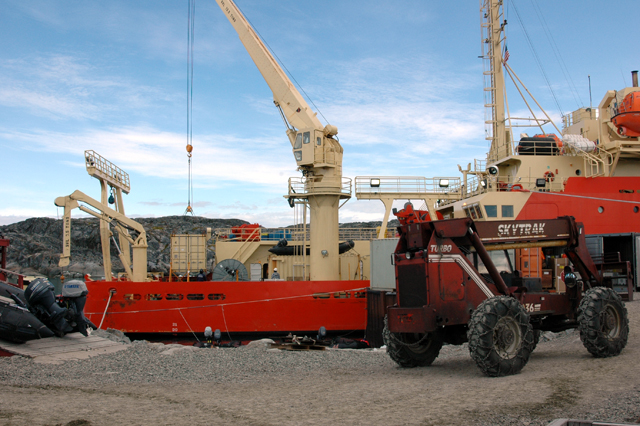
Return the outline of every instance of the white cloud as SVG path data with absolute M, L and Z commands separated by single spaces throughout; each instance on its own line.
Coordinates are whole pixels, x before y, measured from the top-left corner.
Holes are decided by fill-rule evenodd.
M 105 116 L 120 115 L 125 104 L 127 112 L 133 112 L 135 116 L 144 116 L 144 110 L 151 107 L 159 101 L 167 100 L 170 96 L 162 93 L 156 89 L 120 76 L 109 75 L 109 71 L 116 72 L 98 60 L 59 54 L 29 56 L 4 61 L 0 67 L 0 105 L 16 108 L 27 109 L 34 115 L 59 120 L 65 119 L 84 120 L 104 120 Z
M 0 137 L 20 144 L 20 149 L 37 152 L 41 151 L 70 154 L 76 156 L 82 155 L 82 147 L 90 148 L 129 173 L 134 171 L 146 176 L 176 179 L 184 179 L 187 169 L 187 158 L 183 135 L 160 131 L 149 127 L 132 127 L 104 130 L 91 130 L 81 133 L 39 132 L 30 133 L 0 132 Z M 193 143 L 194 148 L 192 160 L 194 181 L 203 182 L 211 180 L 215 182 L 239 182 L 265 186 L 282 183 L 282 175 L 298 175 L 291 165 L 295 164 L 290 151 L 282 141 L 263 138 L 246 139 L 225 135 L 211 135 L 196 139 Z M 200 182 L 199 187 L 212 186 Z

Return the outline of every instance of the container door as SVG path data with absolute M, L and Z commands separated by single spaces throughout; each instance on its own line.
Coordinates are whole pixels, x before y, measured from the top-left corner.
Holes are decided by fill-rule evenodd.
M 251 263 L 250 266 L 250 280 L 253 281 L 261 281 L 262 275 L 262 265 L 259 263 Z

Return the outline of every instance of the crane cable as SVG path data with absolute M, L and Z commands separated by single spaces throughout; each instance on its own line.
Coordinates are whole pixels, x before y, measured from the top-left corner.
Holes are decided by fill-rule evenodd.
M 570 74 L 562 55 L 561 54 L 551 31 L 550 31 L 543 13 L 542 13 L 538 4 L 535 0 L 530 0 L 538 17 L 542 24 L 542 27 L 545 33 L 559 64 L 564 77 L 568 84 L 569 88 L 578 107 L 579 108 L 583 106 L 584 104 L 577 89 L 573 80 L 570 76 Z
M 319 115 L 324 119 L 326 123 L 330 123 L 323 114 L 321 110 L 315 104 L 312 99 L 298 82 L 293 75 L 288 69 L 284 63 L 277 55 L 257 29 L 243 12 L 237 4 L 236 6 L 245 17 L 247 21 L 255 31 L 259 38 L 276 60 L 281 66 L 284 70 L 287 75 L 292 79 L 295 86 L 298 87 L 307 99 L 313 106 Z M 290 127 L 288 123 L 285 118 L 285 126 Z M 275 105 L 280 108 L 278 104 Z
M 188 37 L 187 60 L 187 143 L 186 148 L 188 160 L 188 204 L 184 214 L 194 214 L 192 206 L 193 197 L 192 176 L 192 132 L 192 115 L 193 93 L 193 64 L 194 34 L 195 0 L 188 0 Z
M 515 2 L 511 1 L 511 5 L 514 11 L 525 36 L 525 38 L 533 54 L 536 63 L 545 81 L 553 99 L 562 117 L 565 115 L 560 105 L 554 90 L 545 71 L 544 67 L 535 48 L 527 30 L 516 6 Z

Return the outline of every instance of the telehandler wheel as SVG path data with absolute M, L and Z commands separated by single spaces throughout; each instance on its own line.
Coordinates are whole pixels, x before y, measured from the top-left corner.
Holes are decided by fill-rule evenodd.
M 387 352 L 392 360 L 397 363 L 400 367 L 409 368 L 431 365 L 437 357 L 443 344 L 442 338 L 436 333 L 425 334 L 403 333 L 391 333 L 388 328 L 387 317 L 384 318 L 383 341 L 387 348 Z
M 486 300 L 480 304 L 474 312 L 469 323 L 468 335 L 470 355 L 484 374 L 494 377 L 518 373 L 526 364 L 534 347 L 534 336 L 528 315 L 520 303 L 514 298 L 507 296 L 497 296 Z
M 578 308 L 578 317 L 580 336 L 584 346 L 593 356 L 602 358 L 618 355 L 627 344 L 629 329 L 629 323 L 626 308 L 619 295 L 612 289 L 604 287 L 594 287 L 586 292 Z
M 542 334 L 542 331 L 540 330 L 533 330 L 533 345 L 531 351 L 535 350 Z

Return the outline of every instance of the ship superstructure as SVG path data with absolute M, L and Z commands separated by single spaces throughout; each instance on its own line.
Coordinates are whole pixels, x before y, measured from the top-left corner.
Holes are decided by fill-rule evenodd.
M 491 144 L 487 157 L 465 167 L 457 166 L 463 178 L 453 177 L 434 178 L 369 176 L 356 178 L 356 196 L 360 199 L 381 199 L 386 205 L 385 221 L 388 216 L 394 199 L 425 200 L 432 220 L 467 217 L 477 220 L 550 219 L 562 216 L 573 216 L 583 224 L 594 257 L 620 264 L 621 275 L 631 274 L 636 286 L 640 284 L 640 139 L 639 125 L 640 117 L 640 90 L 637 83 L 637 72 L 633 71 L 633 87 L 607 92 L 596 108 L 581 108 L 564 117 L 562 130 L 547 134 L 542 127 L 553 122 L 546 113 L 536 115 L 530 107 L 534 123 L 539 129 L 539 135 L 521 134 L 518 142 L 513 136 L 514 125 L 506 107 L 505 96 L 505 74 L 518 84 L 520 92 L 529 93 L 504 58 L 505 23 L 500 0 L 486 0 L 481 3 L 481 20 L 485 86 L 486 138 Z M 413 185 L 419 190 L 404 191 Z M 527 105 L 538 103 L 532 98 Z

